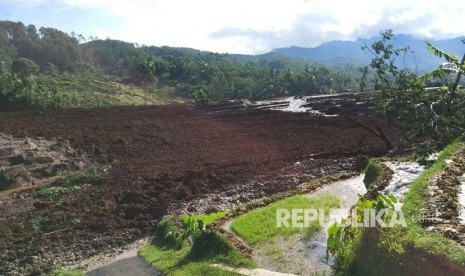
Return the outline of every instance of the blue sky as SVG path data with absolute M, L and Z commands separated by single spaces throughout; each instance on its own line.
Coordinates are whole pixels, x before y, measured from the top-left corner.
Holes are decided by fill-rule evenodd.
M 86 37 L 113 38 L 146 45 L 190 47 L 209 51 L 251 54 L 263 53 L 278 47 L 294 45 L 312 47 L 331 40 L 354 40 L 357 36 L 368 37 L 376 35 L 381 30 L 392 28 L 397 33 L 405 33 L 427 39 L 438 39 L 449 38 L 465 35 L 465 3 L 461 0 L 434 1 L 382 0 L 354 0 L 348 1 L 312 0 L 143 0 L 0 0 L 0 20 L 20 21 L 26 24 L 58 28 L 67 32 L 73 31 Z

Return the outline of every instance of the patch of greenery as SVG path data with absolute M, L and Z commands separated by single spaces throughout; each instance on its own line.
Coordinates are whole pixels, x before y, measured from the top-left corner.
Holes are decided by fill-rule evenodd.
M 378 163 L 372 159 L 370 159 L 365 171 L 365 175 L 363 181 L 367 189 L 368 189 L 373 185 L 380 181 L 383 178 L 384 174 L 384 170 L 382 166 Z
M 169 234 L 175 232 L 179 233 L 183 231 L 177 227 L 173 218 L 169 217 L 161 221 L 157 227 L 155 240 L 150 244 L 143 247 L 139 250 L 139 254 L 149 263 L 153 265 L 167 275 L 238 275 L 234 273 L 223 271 L 220 269 L 209 266 L 215 263 L 220 263 L 236 267 L 241 266 L 251 267 L 255 265 L 251 261 L 245 260 L 229 242 L 222 236 L 214 232 L 202 232 L 198 235 L 193 237 L 192 244 L 184 240 L 175 239 Z
M 282 253 L 282 251 L 274 244 L 273 244 L 266 247 L 265 252 L 266 255 L 271 256 L 269 255 L 274 255 Z
M 157 226 L 155 231 L 155 235 L 158 245 L 162 246 L 166 246 L 166 247 L 179 249 L 183 247 L 184 242 L 181 237 L 180 231 L 176 224 L 175 219 L 171 216 L 167 216 L 160 221 Z
M 93 168 L 77 173 L 65 172 L 61 178 L 56 181 L 53 185 L 45 185 L 36 191 L 36 195 L 40 197 L 51 197 L 60 195 L 69 194 L 78 191 L 82 189 L 82 184 L 92 182 L 100 179 L 104 175 Z
M 276 227 L 277 211 L 279 209 L 286 209 L 290 211 L 293 209 L 321 209 L 328 213 L 330 209 L 339 207 L 339 199 L 330 195 L 324 195 L 320 197 L 313 198 L 302 195 L 298 195 L 274 203 L 262 208 L 255 209 L 239 217 L 232 221 L 232 227 L 233 231 L 247 242 L 252 245 L 269 240 L 271 238 L 277 235 L 289 236 L 296 233 L 303 232 L 307 238 L 311 236 L 320 229 L 320 226 L 318 220 L 311 222 L 307 228 L 289 227 Z
M 30 222 L 31 223 L 34 230 L 39 231 L 43 230 L 46 226 L 50 219 L 48 216 L 38 216 L 31 219 Z
M 81 189 L 81 187 L 79 186 L 62 187 L 58 186 L 53 186 L 48 185 L 41 187 L 36 193 L 37 196 L 42 197 L 51 197 L 64 194 L 70 194 Z
M 0 191 L 3 190 L 11 188 L 16 182 L 17 178 L 18 177 L 5 169 L 6 168 L 1 167 L 0 170 Z
M 69 186 L 80 185 L 84 183 L 91 182 L 101 179 L 104 175 L 105 174 L 98 172 L 95 168 L 91 168 L 81 172 L 73 173 L 68 171 L 64 173 L 62 177 L 56 182 L 57 185 L 62 186 Z
M 180 216 L 182 222 L 185 224 L 188 222 L 189 218 L 193 219 L 194 220 L 202 221 L 206 227 L 207 226 L 210 224 L 219 220 L 228 214 L 227 210 L 222 212 L 216 212 L 208 214 L 200 215 L 195 215 L 191 216 L 184 214 Z
M 210 266 L 210 265 L 214 263 L 206 260 L 195 262 L 187 262 L 185 261 L 190 251 L 190 247 L 185 247 L 180 250 L 178 250 L 168 247 L 164 247 L 157 244 L 143 246 L 139 251 L 139 255 L 147 262 L 155 267 L 166 275 L 181 276 L 187 276 L 194 275 L 229 276 L 238 275 L 238 274 L 221 270 Z
M 84 270 L 82 269 L 67 270 L 63 269 L 54 269 L 50 274 L 50 276 L 84 276 Z
M 192 246 L 187 259 L 195 261 L 207 261 L 217 263 L 221 263 L 229 265 L 236 267 L 243 266 L 250 266 L 251 262 L 244 259 L 242 257 L 239 253 L 228 241 L 225 237 L 215 232 L 204 232 L 194 239 Z

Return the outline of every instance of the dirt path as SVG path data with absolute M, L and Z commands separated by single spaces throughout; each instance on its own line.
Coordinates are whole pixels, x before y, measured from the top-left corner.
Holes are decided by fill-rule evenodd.
M 113 262 L 104 266 L 94 269 L 85 273 L 86 276 L 126 276 L 130 275 L 137 276 L 158 276 L 163 274 L 154 267 L 147 263 L 141 258 L 137 255 L 137 251 L 134 251 L 133 254 L 128 254 L 123 258 L 118 258 Z

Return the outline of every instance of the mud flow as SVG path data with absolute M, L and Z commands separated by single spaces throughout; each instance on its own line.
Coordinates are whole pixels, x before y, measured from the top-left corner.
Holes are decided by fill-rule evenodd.
M 150 235 L 159 219 L 168 212 L 191 213 L 223 210 L 244 202 L 294 188 L 318 177 L 341 171 L 351 171 L 357 155 L 378 156 L 386 152 L 383 142 L 349 120 L 347 116 L 372 127 L 381 126 L 392 140 L 400 135 L 399 128 L 385 124 L 365 103 L 360 104 L 350 96 L 324 98 L 310 98 L 300 102 L 298 109 L 304 105 L 319 112 L 285 112 L 254 103 L 224 103 L 220 105 L 198 107 L 185 105 L 153 107 L 123 107 L 96 109 L 77 109 L 4 113 L 0 113 L 0 162 L 10 170 L 18 168 L 18 179 L 7 185 L 2 183 L 4 192 L 16 188 L 31 186 L 54 177 L 59 177 L 63 171 L 80 171 L 96 164 L 110 168 L 99 180 L 88 179 L 79 189 L 46 197 L 38 195 L 39 187 L 0 195 L 0 274 L 17 275 L 46 273 L 53 267 L 67 266 Z

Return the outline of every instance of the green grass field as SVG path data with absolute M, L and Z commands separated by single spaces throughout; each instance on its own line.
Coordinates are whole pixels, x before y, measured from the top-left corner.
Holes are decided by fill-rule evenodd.
M 228 214 L 227 210 L 222 212 L 216 212 L 208 214 L 202 215 L 195 215 L 189 216 L 184 214 L 180 216 L 181 221 L 185 224 L 188 222 L 189 217 L 194 220 L 200 221 L 199 220 L 203 221 L 204 225 L 206 225 L 206 226 L 222 218 Z
M 309 208 L 314 209 L 324 209 L 327 214 L 330 209 L 339 207 L 339 199 L 333 196 L 326 195 L 316 198 L 312 198 L 302 195 L 298 195 L 274 203 L 265 207 L 253 210 L 233 220 L 232 225 L 233 231 L 251 245 L 257 244 L 268 240 L 277 235 L 288 236 L 297 233 L 302 233 L 304 237 L 309 238 L 321 228 L 318 221 L 311 222 L 308 227 L 304 228 L 294 227 L 277 227 L 276 224 L 277 209 L 285 209 L 289 210 L 296 209 L 305 209 Z

